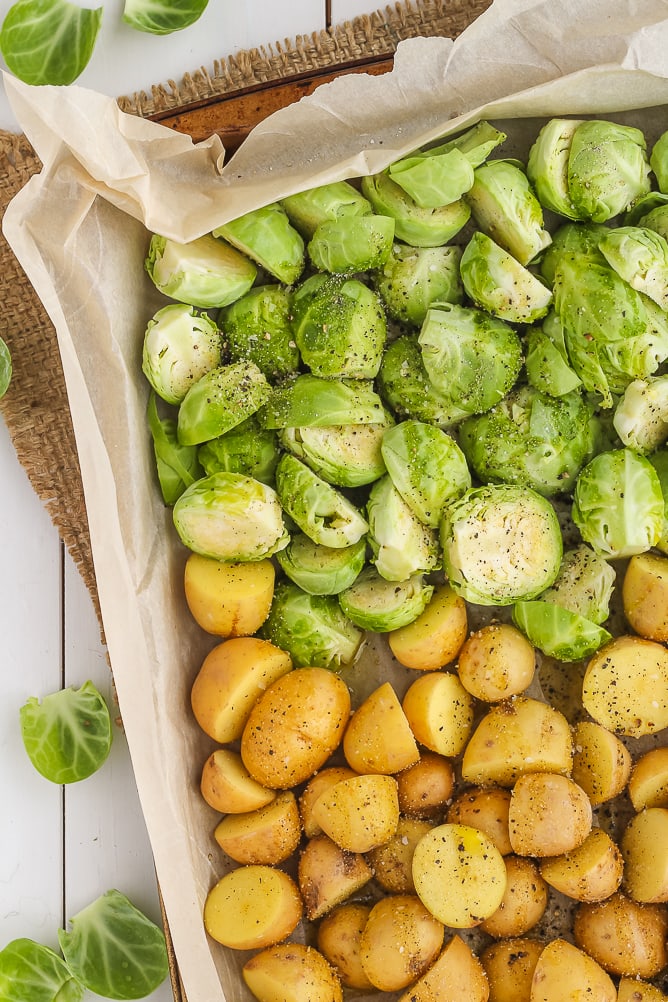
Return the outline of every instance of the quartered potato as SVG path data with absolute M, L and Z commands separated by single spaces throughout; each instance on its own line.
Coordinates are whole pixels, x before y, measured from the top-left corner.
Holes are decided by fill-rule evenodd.
M 628 785 L 628 792 L 635 811 L 639 811 L 647 807 L 668 807 L 668 747 L 659 747 L 651 750 L 640 756 L 633 765 Z
M 643 904 L 634 901 L 619 891 L 601 903 L 581 904 L 577 909 L 573 926 L 575 943 L 597 961 L 610 974 L 630 977 L 651 978 L 658 974 L 668 963 L 668 950 L 666 944 L 666 936 L 668 932 L 668 913 L 664 906 Z
M 631 628 L 641 637 L 657 641 L 668 641 L 668 557 L 650 552 L 645 552 L 631 556 L 624 575 L 622 586 L 622 595 L 624 614 Z
M 282 941 L 292 933 L 302 917 L 302 899 L 296 884 L 288 874 L 276 867 L 261 865 L 241 866 L 229 872 L 208 892 L 204 907 L 204 924 L 207 932 L 213 939 L 227 947 L 240 950 L 259 949 Z
M 624 888 L 628 895 L 636 901 L 644 903 L 656 903 L 668 901 L 668 808 L 653 807 L 644 809 L 629 821 L 621 838 L 620 846 L 624 861 Z
M 602 828 L 593 828 L 581 846 L 561 855 L 543 859 L 540 863 L 540 872 L 544 880 L 558 891 L 576 900 L 584 902 L 595 902 L 604 900 L 612 895 L 620 886 L 623 877 L 624 863 L 622 855 L 617 845 Z
M 335 970 L 344 986 L 356 989 L 367 990 L 374 988 L 365 973 L 360 958 L 360 946 L 361 936 L 371 910 L 371 905 L 355 902 L 340 904 L 319 923 L 317 934 L 317 946 Z
M 430 818 L 442 813 L 452 794 L 455 780 L 455 773 L 452 763 L 445 757 L 432 752 L 423 751 L 418 762 L 395 776 L 397 782 L 400 811 L 404 814 L 418 818 Z
M 618 989 L 617 1002 L 667 1002 L 668 998 L 661 990 L 652 985 L 635 978 L 621 978 L 619 984 Z
M 545 943 L 537 939 L 526 937 L 497 940 L 481 952 L 480 959 L 489 983 L 489 1002 L 530 1002 L 533 975 L 538 959 L 544 948 Z
M 599 1002 L 616 1002 L 617 998 L 616 988 L 612 980 L 600 964 L 585 952 L 563 939 L 555 939 L 546 945 L 539 957 L 534 971 L 529 1002 L 566 1002 L 566 1000 L 595 999 Z
M 549 857 L 572 851 L 584 842 L 592 827 L 592 809 L 586 793 L 567 776 L 550 773 L 530 773 L 519 777 L 513 789 L 509 810 L 509 827 L 510 841 L 515 853 L 526 856 Z
M 504 856 L 507 882 L 505 891 L 499 907 L 491 916 L 481 923 L 480 928 L 489 935 L 498 938 L 519 937 L 534 928 L 541 919 L 546 909 L 548 898 L 548 887 L 541 875 L 537 865 L 533 860 L 513 855 Z
M 310 839 L 300 853 L 298 865 L 298 882 L 307 916 L 311 920 L 319 919 L 365 886 L 373 876 L 373 871 L 363 855 L 342 849 L 325 834 L 320 834 Z
M 429 750 L 445 756 L 456 756 L 463 750 L 472 728 L 474 716 L 474 704 L 471 696 L 462 685 L 457 675 L 449 672 L 431 672 L 420 676 L 409 687 L 402 702 L 403 709 L 415 737 L 419 743 Z
M 341 983 L 333 967 L 320 952 L 311 946 L 292 942 L 277 945 L 261 951 L 245 963 L 242 972 L 245 983 L 259 1002 L 342 1002 L 343 996 Z
M 638 737 L 655 733 L 668 727 L 668 701 L 664 698 L 668 687 L 668 651 L 663 644 L 639 637 L 627 635 L 613 639 L 593 655 L 588 663 L 583 683 L 582 696 L 583 705 L 592 718 L 612 732 L 623 736 Z
M 388 841 L 396 830 L 399 819 L 398 793 L 396 780 L 390 776 L 371 774 L 341 780 L 321 795 L 313 806 L 313 819 L 336 844 L 348 852 L 364 853 Z
M 468 1002 L 486 1002 L 490 997 L 488 980 L 481 962 L 459 936 L 455 935 L 449 941 L 431 967 L 399 998 L 399 1002 L 460 1002 L 464 999 Z
M 381 899 L 372 908 L 361 935 L 360 944 L 360 958 L 364 972 L 375 987 L 383 991 L 395 991 L 406 987 L 427 970 L 441 951 L 444 935 L 444 927 L 415 895 L 393 895 Z
M 471 787 L 463 791 L 453 800 L 448 809 L 446 820 L 450 823 L 467 825 L 478 829 L 486 834 L 504 856 L 512 852 L 509 833 L 508 821 L 511 793 L 506 787 Z
M 358 774 L 347 766 L 331 766 L 319 770 L 308 782 L 299 797 L 298 804 L 304 835 L 309 838 L 321 833 L 320 827 L 315 823 L 312 813 L 313 805 L 322 793 L 340 780 L 353 777 Z
M 400 702 L 390 683 L 386 682 L 373 691 L 352 714 L 343 738 L 343 750 L 348 765 L 358 773 L 394 774 L 413 765 L 419 760 L 419 752 L 415 738 Z
M 583 788 L 589 797 L 592 806 L 598 806 L 614 798 L 623 792 L 629 779 L 631 768 L 631 756 L 624 744 L 611 731 L 592 721 L 581 721 L 576 724 L 574 731 L 574 752 L 571 778 Z
M 238 814 L 230 814 L 223 818 L 214 830 L 214 839 L 228 856 L 237 862 L 246 864 L 255 863 L 274 865 L 285 861 L 296 850 L 301 838 L 301 825 L 295 794 L 291 791 L 282 791 L 268 804 L 254 811 Z
M 533 646 L 516 627 L 505 623 L 493 623 L 485 626 L 470 635 L 461 648 L 458 660 L 458 674 L 463 685 L 472 695 L 481 700 L 492 703 L 509 698 L 526 690 L 534 677 L 536 656 Z

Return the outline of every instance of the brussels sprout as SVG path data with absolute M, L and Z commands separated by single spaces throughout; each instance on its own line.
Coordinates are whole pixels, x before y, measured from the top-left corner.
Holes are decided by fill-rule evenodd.
M 273 431 L 261 428 L 254 414 L 224 434 L 199 446 L 197 454 L 200 463 L 207 475 L 220 472 L 240 473 L 273 486 L 276 466 L 280 457 L 277 434 Z
M 608 230 L 599 242 L 599 249 L 615 272 L 634 289 L 645 294 L 664 310 L 668 310 L 668 241 L 652 229 L 639 226 L 626 226 Z
M 276 490 L 285 511 L 301 530 L 316 543 L 334 548 L 343 548 L 355 543 L 365 535 L 368 529 L 368 524 L 359 511 L 345 496 L 321 478 L 300 460 L 288 452 L 281 457 L 276 470 Z
M 469 160 L 464 153 L 454 147 L 445 151 L 432 151 L 426 155 L 419 153 L 401 159 L 390 165 L 387 172 L 390 178 L 402 188 L 406 193 L 421 209 L 438 208 L 455 202 L 472 187 L 474 176 L 474 170 Z
M 443 430 L 431 424 L 412 419 L 400 423 L 386 431 L 382 443 L 381 452 L 392 483 L 417 517 L 425 524 L 433 528 L 438 528 L 445 507 L 450 501 L 460 496 L 471 487 L 471 477 L 465 457 L 455 440 Z
M 173 520 L 178 535 L 184 545 L 195 552 L 223 561 L 261 560 L 285 547 L 289 541 L 278 496 L 272 488 L 250 477 L 238 473 L 218 472 L 195 481 L 179 498 L 173 508 Z
M 255 265 L 232 247 L 208 234 L 185 244 L 154 234 L 151 238 L 145 264 L 146 271 L 159 291 L 173 299 L 204 309 L 223 307 L 241 297 L 254 283 L 257 273 Z
M 650 158 L 650 166 L 656 178 L 659 191 L 663 193 L 668 193 L 668 132 L 664 132 L 659 137 L 652 147 Z
M 454 304 L 440 304 L 429 309 L 418 339 L 427 376 L 440 394 L 447 394 L 458 409 L 470 415 L 488 410 L 502 399 L 515 383 L 522 365 L 522 347 L 518 334 L 508 323 L 481 310 Z
M 438 566 L 439 554 L 437 533 L 421 522 L 393 484 L 389 476 L 384 476 L 371 487 L 366 508 L 369 530 L 367 539 L 373 555 L 372 562 L 382 578 L 391 581 L 403 581 L 417 573 L 434 570 Z
M 0 336 L 0 399 L 4 396 L 8 389 L 12 378 L 12 362 L 11 353 L 5 341 Z
M 445 427 L 451 427 L 470 413 L 459 405 L 445 393 L 441 393 L 432 383 L 424 366 L 421 349 L 417 339 L 411 336 L 403 336 L 392 342 L 385 351 L 379 372 L 378 383 L 382 396 L 398 415 L 411 417 Z
M 649 455 L 647 458 L 657 474 L 664 500 L 664 513 L 663 524 L 661 534 L 655 545 L 662 553 L 668 554 L 668 448 L 662 448 Z
M 614 411 L 613 425 L 622 443 L 628 447 L 642 453 L 652 452 L 668 440 L 668 374 L 655 377 L 649 377 L 643 380 L 634 380 L 627 386 Z
M 232 362 L 252 361 L 268 379 L 285 376 L 298 370 L 300 359 L 291 328 L 291 310 L 289 294 L 284 287 L 277 285 L 256 286 L 220 313 L 218 318 L 225 334 L 229 356 Z
M 433 593 L 433 586 L 424 582 L 423 575 L 417 574 L 399 583 L 385 580 L 374 567 L 367 567 L 361 573 L 353 585 L 339 594 L 338 599 L 343 612 L 355 624 L 362 629 L 380 633 L 392 631 L 413 622 L 425 608 Z
M 167 402 L 176 405 L 180 403 L 191 386 L 208 371 L 220 365 L 222 344 L 221 334 L 216 324 L 205 314 L 199 313 L 191 306 L 175 303 L 158 310 L 148 324 L 144 336 L 142 362 L 142 371 L 157 394 Z
M 530 327 L 526 333 L 526 347 L 525 368 L 528 383 L 538 391 L 553 396 L 560 397 L 579 389 L 582 385 L 580 378 L 571 366 L 567 353 L 563 328 L 559 319 L 555 312 L 551 311 L 540 325 Z
M 526 636 L 533 645 L 549 656 L 561 661 L 575 661 L 590 656 L 612 638 L 611 634 L 601 626 L 559 605 L 541 600 L 517 602 L 513 608 L 512 618 L 515 624 Z
M 291 224 L 283 207 L 277 203 L 272 203 L 215 228 L 212 232 L 214 237 L 221 237 L 267 271 L 271 275 L 287 285 L 293 284 L 301 275 L 305 262 L 304 242 L 300 234 Z
M 492 151 L 506 140 L 507 135 L 489 123 L 483 120 L 464 132 L 444 142 L 423 151 L 423 156 L 437 156 L 454 149 L 464 153 L 474 169 L 484 162 Z
M 302 460 L 321 477 L 328 482 L 338 486 L 353 488 L 372 483 L 385 472 L 385 464 L 380 450 L 384 432 L 394 423 L 388 411 L 386 421 L 376 424 L 344 425 L 321 428 L 287 428 L 280 431 L 279 438 L 284 448 Z
M 551 288 L 554 284 L 556 270 L 560 259 L 574 253 L 589 255 L 600 264 L 606 263 L 598 248 L 599 241 L 609 230 L 604 224 L 588 223 L 567 223 L 559 227 L 555 232 L 552 238 L 552 242 L 543 255 L 540 262 L 540 273 Z
M 576 483 L 572 509 L 572 518 L 582 537 L 600 556 L 613 559 L 626 557 L 649 550 L 662 537 L 664 514 L 664 500 L 658 475 L 647 459 L 626 447 L 597 454 L 581 472 Z
M 570 219 L 578 219 L 580 214 L 574 205 L 569 191 L 568 180 L 568 164 L 572 140 L 576 129 L 582 124 L 582 120 L 573 119 L 553 118 L 542 127 L 530 150 L 527 165 L 527 173 L 541 203 L 544 207 Z
M 279 648 L 290 654 L 295 667 L 321 667 L 335 670 L 350 665 L 355 659 L 363 640 L 363 634 L 345 615 L 335 595 L 312 596 L 291 581 L 281 581 L 276 586 L 269 615 L 261 629 L 262 636 Z
M 462 251 L 460 247 L 452 245 L 432 248 L 415 248 L 395 242 L 391 253 L 384 265 L 373 277 L 374 286 L 381 298 L 388 314 L 395 320 L 419 327 L 422 323 L 430 306 L 438 302 L 462 303 L 463 291 L 459 273 L 459 267 Z
M 314 267 L 320 271 L 338 274 L 351 274 L 381 267 L 388 257 L 392 247 L 395 225 L 394 220 L 387 216 L 377 215 L 362 215 L 360 216 L 346 216 L 321 223 L 317 228 L 307 247 L 308 254 Z
M 272 389 L 268 400 L 258 415 L 261 425 L 268 429 L 276 429 L 296 427 L 329 427 L 337 425 L 380 424 L 384 422 L 386 413 L 381 397 L 375 392 L 372 381 L 325 379 L 309 374 L 302 374 L 293 379 L 289 379 Z
M 372 210 L 370 202 L 348 181 L 337 181 L 288 196 L 282 199 L 281 203 L 294 227 L 308 240 L 313 236 L 317 227 L 325 221 L 347 217 L 371 214 Z
M 666 240 L 668 240 L 668 204 L 664 204 L 653 208 L 639 218 L 636 224 L 654 231 L 660 235 Z
M 164 502 L 168 505 L 173 505 L 186 488 L 202 476 L 202 472 L 198 459 L 197 446 L 181 445 L 178 440 L 176 420 L 169 418 L 160 418 L 157 409 L 155 393 L 151 393 L 147 410 L 148 423 L 152 438 L 159 484 Z
M 385 316 L 378 296 L 361 281 L 337 276 L 314 275 L 303 283 L 292 296 L 293 325 L 294 337 L 304 362 L 315 376 L 361 379 L 372 379 L 377 374 L 387 333 Z
M 647 159 L 645 137 L 639 129 L 606 121 L 592 120 L 583 122 L 576 128 L 572 137 L 568 165 L 568 188 L 573 203 L 579 215 L 597 222 L 604 222 L 626 210 L 640 197 L 650 191 L 650 166 Z
M 287 547 L 276 555 L 276 559 L 287 576 L 304 591 L 311 595 L 335 595 L 352 584 L 363 568 L 366 558 L 366 541 L 364 537 L 356 543 L 344 548 L 327 547 L 316 543 L 303 533 L 298 533 L 293 535 Z
M 551 238 L 544 226 L 542 207 L 532 189 L 526 174 L 516 162 L 507 160 L 494 160 L 486 163 L 476 169 L 473 185 L 465 198 L 471 208 L 473 217 L 479 228 L 523 265 L 528 264 L 550 244 Z
M 602 624 L 609 617 L 611 600 L 616 580 L 616 573 L 610 563 L 587 545 L 583 543 L 569 549 L 564 553 L 558 575 L 552 585 L 540 595 L 541 601 L 553 603 L 598 625 Z
M 668 203 L 668 194 L 652 190 L 635 201 L 629 209 L 624 215 L 624 224 L 633 226 L 638 225 L 644 226 L 646 224 L 641 220 L 655 209 L 659 208 L 663 209 Z
M 477 231 L 472 237 L 464 249 L 460 265 L 460 274 L 465 291 L 476 305 L 503 320 L 522 323 L 532 323 L 545 316 L 552 301 L 552 292 L 537 277 L 484 233 Z
M 558 573 L 563 550 L 559 520 L 550 502 L 532 488 L 503 484 L 473 488 L 448 506 L 440 528 L 445 570 L 452 588 L 466 600 L 483 606 L 498 605 L 503 606 L 534 598 L 551 585 Z
M 196 445 L 215 438 L 233 428 L 252 415 L 268 400 L 271 389 L 265 377 L 253 362 L 239 362 L 224 365 L 210 371 L 191 387 L 181 404 L 178 414 L 178 439 L 182 445 Z
M 528 486 L 546 496 L 572 492 L 579 471 L 593 454 L 593 407 L 576 391 L 558 398 L 543 394 L 529 386 L 521 386 L 510 392 L 497 406 L 487 413 L 466 419 L 459 428 L 459 441 L 465 456 L 481 483 L 513 483 Z
M 436 208 L 421 208 L 387 173 L 382 173 L 362 178 L 362 194 L 368 199 L 376 213 L 392 217 L 395 221 L 395 234 L 396 238 L 412 246 L 432 247 L 444 245 L 461 230 L 470 218 L 470 207 L 461 199 L 450 204 Z
M 86 991 L 85 987 L 78 982 L 61 956 L 48 947 L 27 938 L 20 938 L 8 942 L 0 952 L 0 998 L 8 1000 L 25 1000 L 25 1002 L 81 1002 Z

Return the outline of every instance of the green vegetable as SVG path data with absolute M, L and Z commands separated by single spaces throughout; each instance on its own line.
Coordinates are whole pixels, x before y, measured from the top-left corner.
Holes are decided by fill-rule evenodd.
M 0 49 L 10 71 L 26 83 L 33 85 L 69 85 L 83 72 L 91 57 L 101 25 L 103 7 L 91 9 L 63 0 L 18 0 L 7 12 L 0 31 Z
M 276 431 L 261 429 L 256 416 L 252 415 L 221 436 L 203 443 L 197 450 L 198 459 L 207 475 L 219 472 L 226 472 L 243 474 L 272 486 L 275 478 L 275 470 L 280 456 Z
M 563 327 L 556 313 L 551 310 L 540 325 L 534 325 L 527 329 L 525 343 L 526 347 L 525 368 L 528 384 L 538 391 L 552 396 L 561 397 L 581 388 L 582 382 L 570 363 L 567 352 Z
M 394 582 L 384 579 L 374 567 L 369 566 L 363 570 L 353 585 L 339 594 L 339 603 L 346 616 L 361 629 L 382 633 L 397 629 L 414 621 L 426 607 L 433 593 L 433 586 L 426 583 L 422 574 L 417 574 L 401 582 Z
M 260 369 L 253 362 L 237 362 L 211 369 L 189 389 L 178 410 L 178 438 L 182 445 L 196 445 L 214 439 L 237 426 L 258 411 L 267 400 L 271 391 L 270 386 Z
M 382 397 L 400 417 L 406 416 L 445 427 L 449 427 L 460 421 L 470 412 L 445 391 L 441 392 L 433 383 L 427 372 L 418 340 L 411 336 L 403 336 L 390 343 L 384 354 L 379 372 L 378 383 Z M 518 342 L 518 372 L 520 351 Z M 461 372 L 466 373 L 464 361 Z M 469 384 L 464 375 L 465 386 Z
M 668 132 L 664 132 L 659 137 L 652 148 L 650 158 L 650 166 L 656 177 L 658 187 L 660 192 L 664 193 L 668 192 Z
M 370 380 L 325 379 L 308 373 L 303 373 L 293 378 L 289 378 L 271 390 L 268 400 L 258 413 L 258 418 L 263 428 L 274 429 L 300 427 L 329 427 L 339 425 L 382 424 L 385 420 L 385 410 L 380 396 L 376 393 Z
M 602 624 L 609 617 L 611 600 L 615 585 L 616 577 L 614 569 L 609 562 L 582 542 L 564 553 L 557 577 L 550 588 L 540 595 L 541 601 L 553 603 L 598 625 Z
M 645 137 L 639 129 L 606 121 L 594 120 L 582 122 L 574 131 L 570 147 L 568 165 L 568 191 L 579 216 L 598 222 L 605 222 L 631 207 L 635 201 L 650 191 L 650 166 L 647 159 Z
M 403 189 L 412 200 L 421 208 L 438 208 L 455 202 L 472 187 L 474 176 L 473 168 L 466 155 L 455 148 L 441 152 L 432 152 L 426 155 L 418 153 L 395 162 L 388 168 L 388 176 Z
M 299 352 L 294 341 L 290 320 L 291 310 L 289 293 L 285 287 L 275 284 L 255 287 L 220 312 L 218 319 L 224 332 L 229 357 L 232 362 L 248 361 L 254 363 L 269 380 L 274 380 L 296 372 L 300 361 Z
M 193 24 L 200 18 L 207 6 L 209 0 L 125 0 L 123 15 L 123 21 L 138 30 L 158 35 L 164 35 L 179 31 Z
M 371 204 L 353 185 L 346 181 L 340 181 L 327 184 L 288 196 L 281 200 L 281 204 L 287 213 L 291 223 L 302 235 L 305 239 L 310 240 L 318 226 L 323 222 L 351 216 L 366 215 L 372 212 Z
M 204 309 L 224 307 L 244 295 L 252 286 L 257 274 L 257 269 L 251 261 L 228 244 L 208 234 L 185 244 L 155 234 L 151 237 L 145 263 L 146 271 L 159 291 L 175 300 Z
M 668 374 L 630 382 L 616 405 L 613 420 L 613 425 L 623 444 L 641 453 L 649 453 L 664 444 L 668 438 Z
M 395 221 L 395 235 L 397 239 L 412 246 L 432 247 L 444 245 L 461 230 L 470 218 L 470 207 L 461 199 L 437 208 L 422 208 L 385 172 L 371 176 L 362 178 L 361 185 L 363 195 L 367 198 L 376 213 L 392 217 Z
M 185 304 L 171 304 L 157 311 L 147 325 L 143 341 L 142 370 L 155 392 L 167 402 L 176 405 L 182 401 L 190 387 L 208 371 L 220 365 L 222 344 L 221 334 L 216 325 L 208 316 Z
M 537 277 L 487 235 L 477 230 L 464 249 L 460 265 L 460 274 L 465 291 L 476 305 L 502 320 L 521 323 L 532 323 L 546 315 L 553 299 L 551 292 Z
M 9 1002 L 80 1002 L 85 992 L 85 987 L 77 980 L 61 957 L 49 948 L 25 937 L 9 942 L 0 952 L 0 998 Z
M 462 251 L 460 247 L 453 245 L 430 248 L 417 248 L 395 242 L 389 256 L 382 267 L 373 276 L 374 287 L 382 300 L 389 317 L 417 328 L 421 325 L 430 306 L 441 302 L 462 303 L 463 291 L 459 273 L 459 267 Z
M 668 240 L 650 228 L 639 226 L 625 226 L 608 230 L 598 243 L 600 251 L 617 274 L 634 289 L 645 294 L 664 310 L 668 309 Z
M 147 413 L 149 427 L 152 437 L 158 477 L 164 503 L 172 506 L 184 490 L 202 475 L 196 446 L 181 445 L 178 440 L 176 421 L 172 418 L 160 418 L 157 408 L 156 396 L 153 392 L 149 398 Z
M 332 595 L 322 596 L 310 595 L 291 581 L 282 581 L 277 584 L 269 615 L 261 630 L 262 636 L 281 649 L 290 653 L 295 667 L 317 666 L 335 670 L 351 664 L 359 651 L 363 638 L 362 632 L 345 615 L 336 597 Z
M 20 723 L 23 742 L 32 764 L 42 776 L 54 783 L 65 784 L 81 781 L 96 772 L 102 765 L 110 752 L 112 741 L 111 719 L 105 700 L 91 681 L 87 681 L 79 688 L 69 687 L 45 696 L 41 702 L 33 696 L 20 708 Z
M 555 276 L 559 260 L 572 254 L 580 254 L 590 257 L 599 264 L 605 264 L 605 260 L 599 250 L 598 244 L 602 237 L 608 233 L 608 227 L 602 224 L 587 222 L 582 223 L 566 223 L 558 227 L 553 235 L 551 244 L 547 248 L 541 258 L 539 266 L 540 273 L 550 287 L 554 286 Z
M 286 428 L 279 433 L 279 439 L 282 446 L 305 463 L 327 482 L 341 487 L 359 487 L 373 482 L 386 471 L 381 449 L 383 435 L 393 422 L 388 413 L 385 422 L 376 424 L 343 425 L 320 428 L 316 427 Z
M 293 284 L 301 275 L 305 262 L 304 243 L 300 234 L 291 224 L 283 207 L 277 203 L 272 203 L 261 208 L 248 213 L 216 228 L 212 232 L 214 237 L 221 237 L 267 271 L 271 275 L 287 285 Z
M 5 395 L 10 384 L 12 376 L 12 361 L 9 349 L 5 341 L 0 337 L 0 398 Z
M 387 216 L 366 214 L 368 215 L 346 216 L 322 222 L 316 229 L 307 247 L 309 257 L 314 267 L 320 271 L 338 274 L 351 274 L 381 267 L 387 259 L 392 247 L 395 227 L 394 220 Z
M 574 613 L 556 604 L 540 600 L 525 602 L 517 602 L 513 608 L 513 622 L 527 637 L 533 645 L 549 656 L 564 661 L 575 661 L 590 656 L 613 637 L 608 631 L 580 615 Z
M 655 545 L 663 554 L 668 554 L 668 448 L 661 448 L 651 454 L 647 457 L 658 476 L 661 489 L 664 501 L 664 514 L 661 534 Z
M 580 214 L 574 205 L 570 194 L 568 182 L 568 163 L 573 135 L 582 121 L 574 119 L 553 118 L 542 127 L 530 150 L 527 165 L 527 173 L 541 203 L 544 207 L 570 219 L 578 219 Z
M 637 225 L 653 230 L 662 236 L 664 239 L 668 240 L 668 204 L 664 203 L 656 206 L 639 217 L 637 221 Z M 668 196 L 663 197 L 668 199 Z
M 365 537 L 348 547 L 338 548 L 327 547 L 316 543 L 303 533 L 295 533 L 285 549 L 276 554 L 276 559 L 287 576 L 304 591 L 311 595 L 335 595 L 351 585 L 363 568 L 366 557 L 366 542 Z
M 339 491 L 322 479 L 313 471 L 293 455 L 286 453 L 281 457 L 276 470 L 276 490 L 284 510 L 307 536 L 317 543 L 334 548 L 343 548 L 358 542 L 367 531 L 368 525 L 358 509 Z
M 366 507 L 369 529 L 367 540 L 372 553 L 372 562 L 379 575 L 387 581 L 403 582 L 415 574 L 432 571 L 438 566 L 439 556 L 438 538 L 435 531 L 421 522 L 393 484 L 390 476 L 384 476 L 372 485 Z

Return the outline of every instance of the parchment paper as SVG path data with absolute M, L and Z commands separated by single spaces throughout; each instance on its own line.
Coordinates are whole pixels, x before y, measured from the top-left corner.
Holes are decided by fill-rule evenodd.
M 584 5 L 578 0 L 499 0 L 454 42 L 437 37 L 400 43 L 393 74 L 377 77 L 354 75 L 337 80 L 261 124 L 225 167 L 218 138 L 194 146 L 189 139 L 152 123 L 122 114 L 114 101 L 80 88 L 30 88 L 6 76 L 5 85 L 17 118 L 45 166 L 12 201 L 4 219 L 4 231 L 57 328 L 81 465 L 102 615 L 119 700 L 179 966 L 189 1002 L 231 1002 L 251 998 L 238 972 L 247 955 L 233 955 L 207 940 L 201 921 L 205 894 L 225 867 L 211 834 L 218 818 L 203 802 L 197 789 L 202 763 L 213 747 L 189 715 L 189 691 L 204 656 L 217 642 L 194 626 L 183 601 L 182 574 L 186 556 L 157 493 L 145 416 L 148 389 L 140 374 L 141 343 L 147 320 L 163 302 L 144 273 L 143 262 L 151 230 L 183 240 L 192 239 L 228 219 L 301 188 L 378 170 L 413 148 L 483 117 L 495 120 L 532 119 L 529 132 L 535 136 L 535 117 L 563 114 L 610 114 L 645 107 L 649 113 L 630 116 L 653 140 L 668 124 L 668 3 L 657 0 L 595 0 Z M 367 685 L 381 669 L 382 655 L 369 648 Z M 509 128 L 509 146 L 520 150 L 527 137 L 521 126 Z

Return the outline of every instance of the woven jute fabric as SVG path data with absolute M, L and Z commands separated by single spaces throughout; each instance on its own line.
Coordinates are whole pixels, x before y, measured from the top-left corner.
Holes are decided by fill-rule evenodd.
M 16 453 L 37 495 L 41 499 L 90 592 L 99 618 L 99 608 L 82 482 L 55 331 L 31 284 L 4 239 L 0 234 L 0 278 L 3 306 L 0 316 L 0 334 L 12 353 L 13 376 L 10 388 L 0 404 Z M 180 82 L 170 81 L 152 86 L 150 94 L 143 92 L 118 98 L 122 110 L 145 118 L 224 97 L 246 88 L 322 69 L 327 69 L 393 53 L 401 40 L 409 37 L 438 35 L 455 38 L 491 4 L 489 0 L 419 0 L 394 5 L 326 30 L 242 52 L 216 61 L 210 70 L 203 67 L 185 75 Z M 0 215 L 14 195 L 42 165 L 25 137 L 0 130 Z

